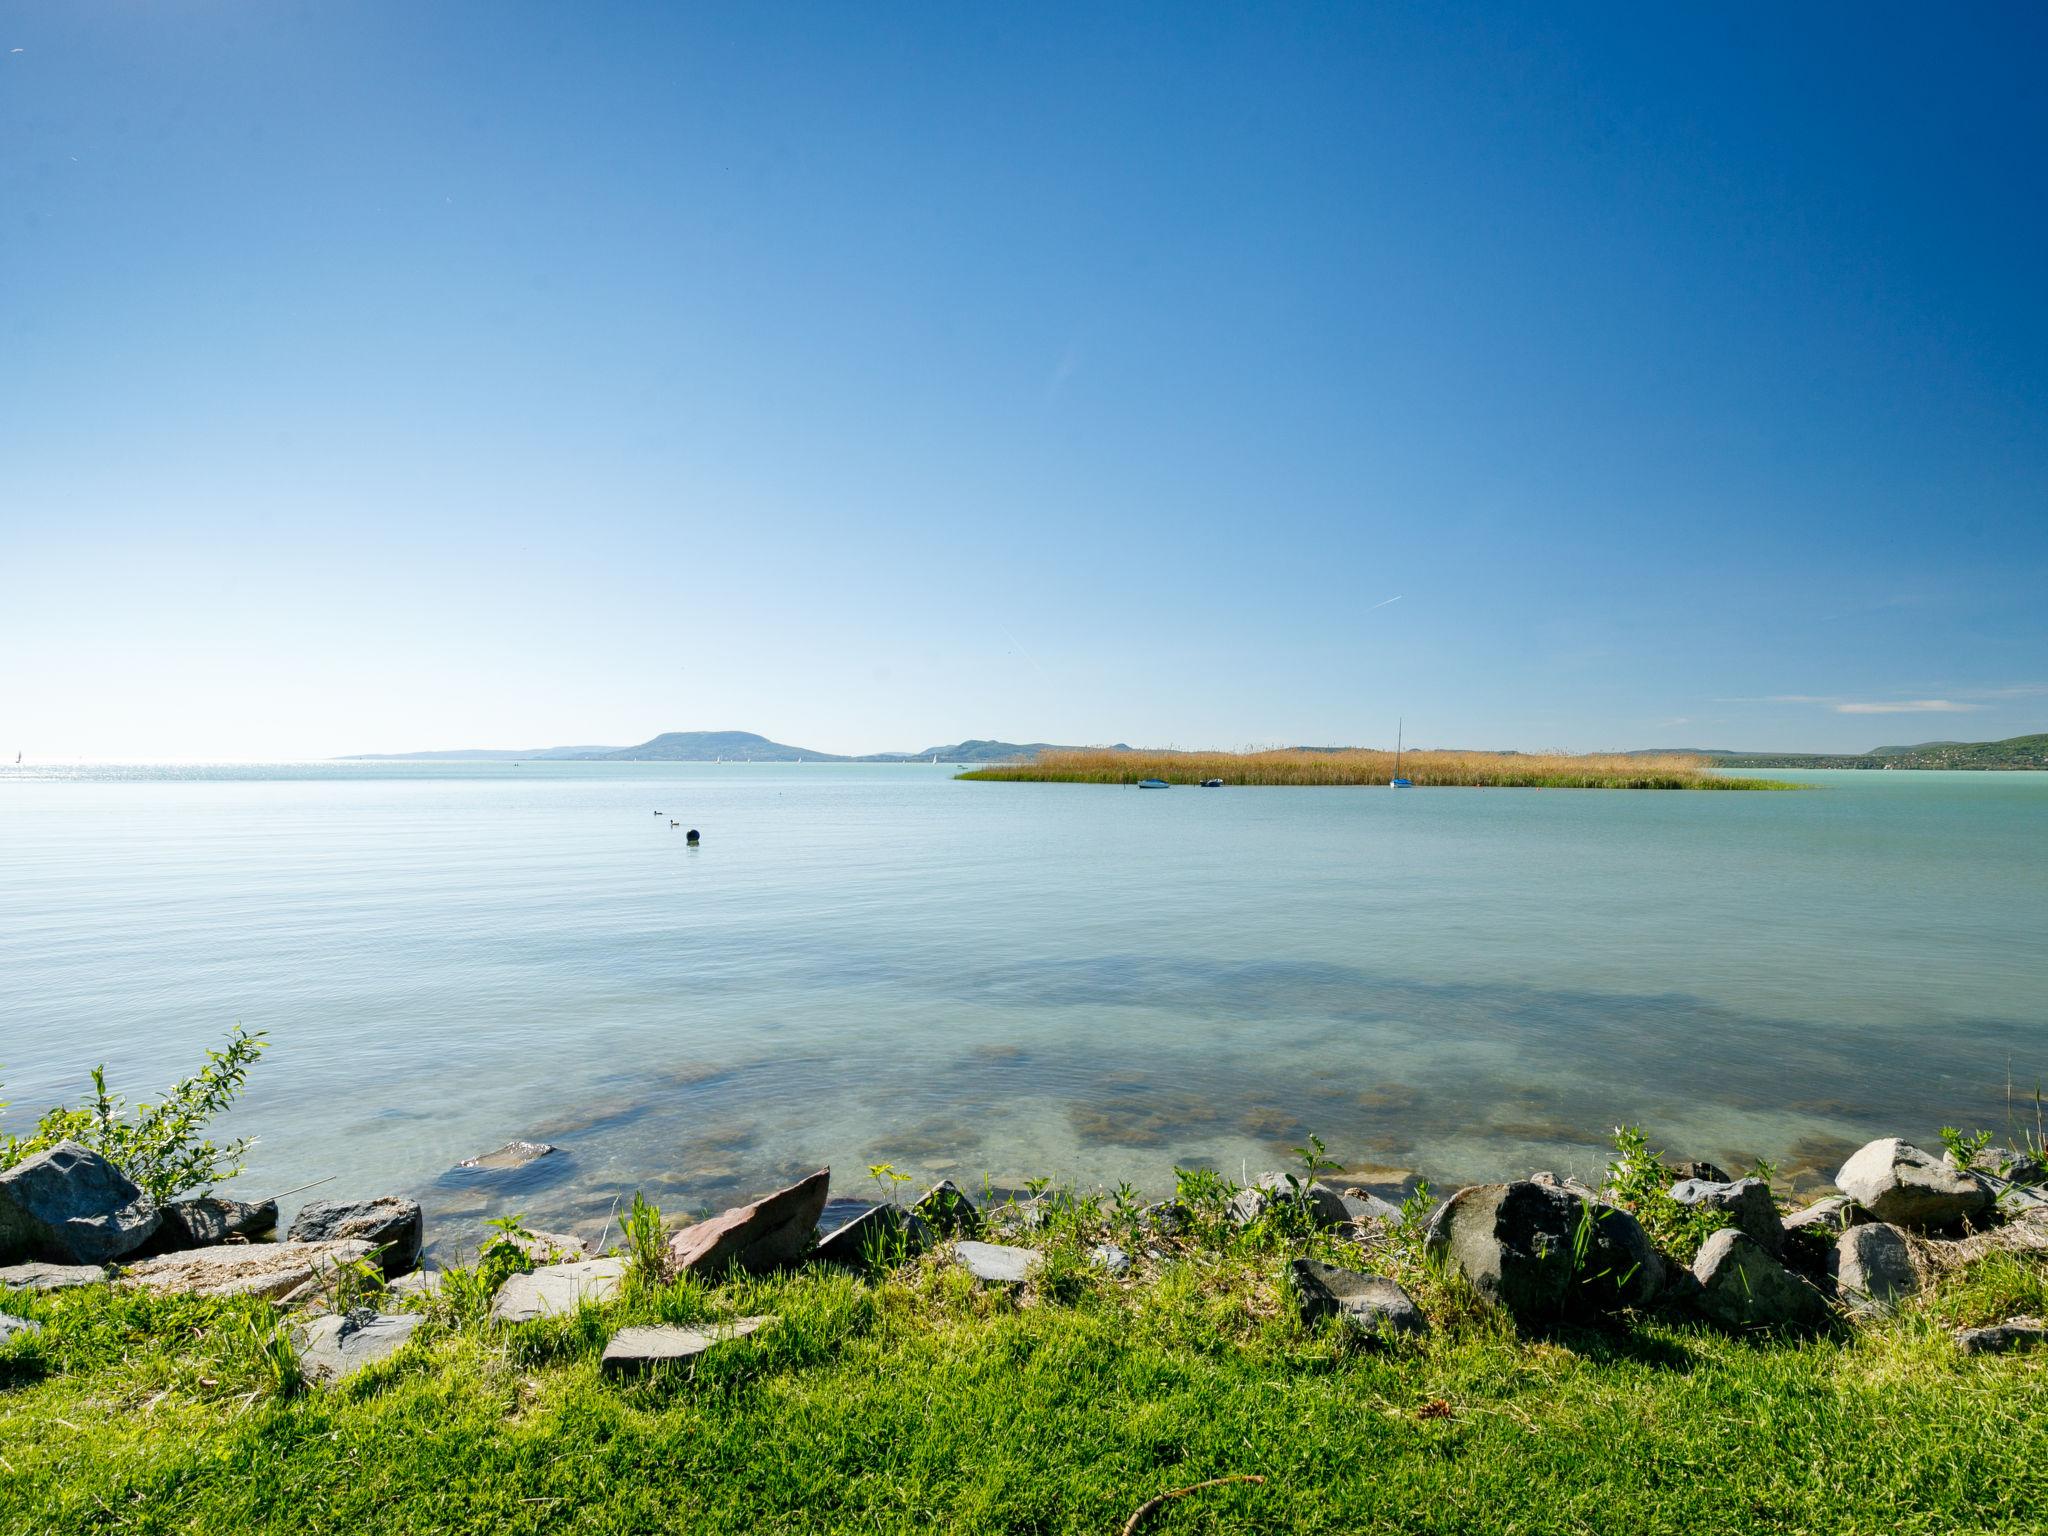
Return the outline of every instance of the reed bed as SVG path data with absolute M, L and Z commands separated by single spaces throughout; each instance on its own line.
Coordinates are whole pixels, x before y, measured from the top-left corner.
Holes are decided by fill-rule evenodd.
M 1132 784 L 1148 778 L 1174 784 L 1198 784 L 1215 778 L 1230 786 L 1385 786 L 1394 775 L 1395 753 L 1380 750 L 1205 752 L 1098 750 L 1045 751 L 1034 761 L 977 768 L 958 776 L 973 780 Z M 1399 772 L 1417 786 L 1641 789 L 1779 789 L 1796 787 L 1773 781 L 1714 774 L 1705 759 L 1689 756 L 1563 755 L 1419 751 L 1401 754 Z

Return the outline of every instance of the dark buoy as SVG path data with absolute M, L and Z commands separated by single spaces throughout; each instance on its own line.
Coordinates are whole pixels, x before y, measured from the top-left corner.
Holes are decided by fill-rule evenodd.
M 686 842 L 691 845 L 696 845 L 700 843 L 700 835 L 697 829 L 692 828 L 686 834 Z

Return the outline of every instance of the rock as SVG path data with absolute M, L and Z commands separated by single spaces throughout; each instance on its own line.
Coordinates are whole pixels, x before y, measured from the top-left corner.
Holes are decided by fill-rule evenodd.
M 369 1257 L 373 1246 L 357 1238 L 334 1241 L 237 1244 L 183 1251 L 147 1260 L 125 1270 L 119 1284 L 161 1293 L 186 1293 L 211 1296 L 253 1296 L 279 1298 L 312 1282 L 325 1282 L 340 1267 Z
M 1818 1326 L 1828 1314 L 1825 1299 L 1816 1288 L 1784 1267 L 1761 1245 L 1738 1228 L 1730 1227 L 1714 1232 L 1703 1245 L 1691 1271 L 1700 1286 L 1696 1304 L 1711 1318 L 1729 1328 L 1746 1329 L 1806 1328 Z
M 1683 1160 L 1672 1165 L 1672 1176 L 1679 1181 L 1699 1181 L 1723 1184 L 1733 1182 L 1727 1173 L 1718 1166 L 1703 1160 Z
M 1360 1273 L 1306 1259 L 1293 1260 L 1289 1272 L 1303 1321 L 1310 1322 L 1335 1315 L 1369 1335 L 1426 1333 L 1428 1325 L 1421 1311 L 1398 1283 L 1384 1277 Z
M 443 1276 L 439 1270 L 417 1269 L 392 1280 L 386 1288 L 386 1298 L 400 1307 L 412 1301 L 429 1299 L 439 1296 Z
M 107 1263 L 134 1252 L 155 1233 L 161 1218 L 157 1206 L 109 1160 L 77 1142 L 65 1141 L 0 1172 L 0 1263 L 39 1258 L 61 1264 Z
M 1854 1226 L 1841 1233 L 1829 1268 L 1840 1299 L 1852 1310 L 1866 1315 L 1885 1312 L 1899 1299 L 1919 1291 L 1922 1279 L 1906 1234 L 1897 1227 L 1881 1223 Z
M 2035 1349 L 2048 1345 L 2048 1327 L 2040 1319 L 2021 1317 L 1985 1327 L 1957 1329 L 1954 1336 L 1965 1354 L 1992 1354 Z
M 551 1144 L 518 1140 L 514 1140 L 495 1150 L 461 1161 L 457 1166 L 463 1169 L 487 1172 L 508 1172 L 522 1169 L 542 1158 L 556 1152 L 557 1148 Z
M 1371 1225 L 1397 1226 L 1402 1216 L 1401 1209 L 1387 1200 L 1359 1189 L 1348 1189 L 1338 1196 L 1344 1205 L 1348 1221 L 1353 1225 L 1362 1228 Z
M 1529 1182 L 1567 1192 L 1585 1200 L 1600 1200 L 1600 1193 L 1575 1177 L 1559 1175 L 1550 1171 L 1539 1171 L 1530 1175 Z
M 1178 1235 L 1187 1229 L 1192 1221 L 1192 1214 L 1188 1207 L 1176 1200 L 1166 1200 L 1143 1207 L 1138 1214 L 1139 1223 L 1161 1236 Z
M 510 1242 L 532 1262 L 538 1265 L 579 1262 L 593 1257 L 584 1241 L 574 1236 L 540 1231 L 529 1231 L 523 1234 L 510 1236 Z
M 1936 1266 L 1944 1270 L 1961 1267 L 1997 1253 L 2048 1253 L 2048 1208 L 2024 1211 L 2005 1224 L 1955 1240 L 1933 1240 L 1925 1254 Z
M 928 1225 L 932 1232 L 941 1237 L 972 1235 L 981 1226 L 980 1213 L 972 1201 L 952 1180 L 942 1180 L 919 1197 L 911 1209 Z
M 1111 1243 L 1101 1243 L 1090 1250 L 1090 1262 L 1103 1271 L 1111 1278 L 1121 1278 L 1130 1272 L 1132 1261 L 1127 1253 L 1118 1245 Z
M 1318 1180 L 1299 1187 L 1290 1175 L 1278 1172 L 1261 1174 L 1253 1185 L 1239 1191 L 1232 1199 L 1228 1208 L 1231 1220 L 1238 1226 L 1249 1226 L 1263 1217 L 1274 1204 L 1302 1199 L 1315 1226 L 1326 1229 L 1338 1226 L 1350 1219 L 1343 1199 L 1336 1191 Z
M 1814 1231 L 1822 1236 L 1830 1236 L 1846 1228 L 1870 1220 L 1869 1214 L 1847 1196 L 1829 1196 L 1816 1200 L 1801 1210 L 1782 1217 L 1781 1226 L 1784 1232 Z
M 95 1265 L 71 1266 L 34 1262 L 0 1269 L 0 1287 L 26 1291 L 45 1292 L 106 1283 L 109 1277 L 107 1270 Z
M 39 1333 L 43 1327 L 39 1322 L 0 1313 L 0 1348 L 21 1339 Z
M 1674 1184 L 1669 1192 L 1672 1199 L 1680 1205 L 1727 1213 L 1733 1218 L 1735 1225 L 1774 1255 L 1782 1248 L 1784 1228 L 1768 1186 L 1761 1180 L 1753 1177 L 1731 1182 L 1714 1182 L 1696 1179 L 1684 1180 Z
M 207 1196 L 170 1202 L 160 1207 L 161 1220 L 157 1231 L 140 1252 L 151 1255 L 221 1245 L 233 1239 L 246 1240 L 262 1236 L 276 1228 L 279 1213 L 276 1201 L 244 1202 L 217 1196 Z
M 303 1375 L 314 1384 L 332 1384 L 399 1351 L 425 1319 L 417 1313 L 388 1314 L 362 1308 L 345 1314 L 320 1317 L 296 1331 L 294 1341 Z
M 363 1201 L 346 1202 L 318 1201 L 303 1207 L 288 1229 L 288 1241 L 313 1242 L 359 1239 L 381 1248 L 379 1262 L 387 1276 L 397 1276 L 417 1267 L 423 1243 L 423 1215 L 417 1201 L 389 1196 Z
M 1454 1193 L 1432 1216 L 1424 1238 L 1428 1248 L 1467 1278 L 1486 1300 L 1524 1321 L 1555 1317 L 1582 1306 L 1602 1310 L 1649 1304 L 1663 1290 L 1663 1265 L 1642 1229 L 1630 1214 L 1558 1187 L 1524 1182 L 1471 1186 Z M 1584 1260 L 1576 1259 L 1574 1249 L 1583 1225 L 1586 1229 Z
M 669 1263 L 672 1273 L 712 1274 L 732 1266 L 758 1273 L 796 1261 L 809 1249 L 827 1198 L 830 1169 L 822 1169 L 808 1177 L 749 1204 L 729 1208 L 719 1216 L 683 1229 L 669 1241 Z
M 633 1374 L 697 1357 L 721 1341 L 748 1335 L 777 1320 L 772 1316 L 753 1316 L 699 1327 L 651 1326 L 622 1328 L 608 1343 L 600 1361 L 603 1372 L 615 1375 Z
M 1894 1137 L 1869 1143 L 1852 1155 L 1835 1176 L 1837 1186 L 1881 1222 L 1912 1228 L 1943 1227 L 1986 1212 L 1993 1202 L 1989 1186 L 1969 1173 L 1948 1166 L 1925 1151 Z
M 2034 1185 L 2048 1182 L 2048 1165 L 2037 1158 L 2008 1147 L 1992 1146 L 1981 1150 L 1971 1162 L 1970 1171 L 1989 1174 L 2004 1182 L 2022 1185 Z M 1946 1151 L 1941 1161 L 1952 1168 L 1957 1166 L 1954 1154 Z
M 976 1279 L 990 1284 L 1018 1285 L 1024 1283 L 1043 1262 L 1041 1254 L 1035 1250 L 973 1241 L 961 1241 L 955 1248 L 957 1259 Z
M 921 1215 L 889 1205 L 875 1205 L 821 1239 L 811 1255 L 814 1260 L 863 1271 L 879 1262 L 891 1262 L 896 1254 L 910 1255 L 923 1250 L 931 1241 L 931 1230 Z
M 628 1262 L 622 1258 L 607 1258 L 541 1267 L 506 1279 L 493 1300 L 490 1315 L 495 1322 L 516 1323 L 576 1312 L 584 1302 L 601 1303 L 613 1299 L 621 1289 Z

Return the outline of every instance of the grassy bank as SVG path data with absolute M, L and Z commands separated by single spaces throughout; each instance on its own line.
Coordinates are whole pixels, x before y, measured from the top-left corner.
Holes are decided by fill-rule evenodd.
M 974 769 L 958 777 L 979 780 L 1133 784 L 1152 777 L 1173 784 L 1198 784 L 1214 778 L 1234 786 L 1385 786 L 1394 775 L 1396 754 L 1362 749 L 1337 752 L 1290 750 L 1239 753 L 1090 750 L 1049 750 L 1030 762 Z M 1400 772 L 1418 786 L 1645 789 L 1784 789 L 1797 787 L 1774 781 L 1714 774 L 1703 759 L 1685 756 L 1543 755 L 1450 752 L 1415 752 L 1401 755 Z
M 1961 1356 L 1941 1328 L 2048 1308 L 2039 1262 L 2001 1254 L 1884 1323 L 1800 1341 L 1732 1337 L 1668 1316 L 1522 1336 L 1400 1239 L 1372 1255 L 1340 1237 L 1262 1228 L 1222 1240 L 1145 1238 L 1161 1252 L 1118 1281 L 1087 1265 L 1085 1244 L 1116 1227 L 1099 1207 L 1068 1207 L 1032 1239 L 1049 1257 L 1021 1294 L 978 1288 L 941 1250 L 870 1279 L 818 1269 L 763 1280 L 647 1285 L 572 1318 L 495 1328 L 473 1307 L 446 1305 L 401 1354 L 332 1389 L 293 1391 L 278 1365 L 274 1306 L 87 1291 L 0 1300 L 46 1325 L 39 1336 L 0 1349 L 0 1531 L 413 1532 L 1115 1532 L 1152 1495 L 1219 1476 L 1264 1477 L 1175 1500 L 1144 1523 L 1145 1532 L 1870 1532 L 2032 1531 L 2048 1499 L 2048 1358 Z M 1296 1318 L 1280 1276 L 1296 1252 L 1393 1271 L 1411 1287 L 1434 1325 L 1427 1340 L 1386 1350 Z M 599 1373 L 604 1337 L 623 1321 L 685 1321 L 773 1312 L 780 1322 L 664 1378 L 624 1385 Z

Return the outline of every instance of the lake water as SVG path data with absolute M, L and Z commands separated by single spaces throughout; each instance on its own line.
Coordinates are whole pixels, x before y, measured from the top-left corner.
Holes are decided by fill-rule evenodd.
M 1868 1135 L 2007 1123 L 2007 1097 L 2048 1079 L 2048 774 L 1798 774 L 1814 791 L 1772 794 L 1342 789 L 1171 790 L 966 783 L 928 766 L 524 764 L 0 770 L 0 1076 L 9 1130 L 79 1090 L 94 1061 L 133 1094 L 161 1088 L 240 1020 L 274 1042 L 227 1129 L 261 1138 L 236 1192 L 259 1195 L 338 1175 L 303 1198 L 404 1191 L 423 1198 L 445 1236 L 505 1210 L 594 1234 L 622 1190 L 697 1212 L 826 1162 L 850 1195 L 884 1159 L 915 1176 L 1169 1187 L 1175 1164 L 1258 1172 L 1313 1130 L 1367 1183 L 1599 1168 L 1608 1127 L 1638 1121 L 1674 1153 L 1742 1164 L 1763 1156 L 1810 1180 Z M 518 1136 L 562 1147 L 508 1187 L 448 1173 L 453 1163 Z

